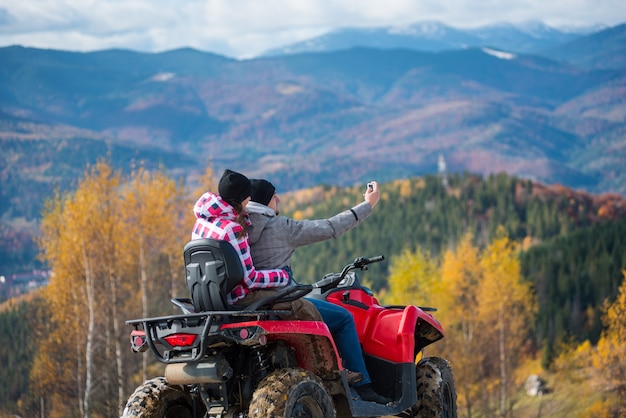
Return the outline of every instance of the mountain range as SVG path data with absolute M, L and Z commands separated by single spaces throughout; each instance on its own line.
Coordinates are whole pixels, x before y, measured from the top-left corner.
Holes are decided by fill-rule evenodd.
M 450 172 L 492 173 L 501 171 L 550 184 L 557 183 L 591 193 L 626 193 L 626 24 L 586 34 L 549 31 L 550 40 L 532 47 L 532 53 L 496 47 L 496 39 L 506 39 L 505 32 L 473 30 L 472 37 L 485 42 L 419 50 L 388 43 L 390 37 L 381 35 L 379 45 L 353 45 L 326 51 L 273 54 L 239 61 L 199 50 L 181 49 L 157 53 L 110 50 L 82 53 L 11 46 L 0 49 L 0 160 L 2 232 L 16 219 L 37 220 L 44 201 L 55 189 L 68 190 L 82 175 L 86 166 L 103 157 L 125 171 L 139 164 L 151 167 L 162 166 L 191 182 L 211 163 L 218 173 L 227 166 L 253 176 L 268 176 L 281 192 L 323 184 L 350 185 L 374 179 L 384 181 L 436 172 L 440 160 Z
M 489 47 L 517 53 L 539 53 L 607 28 L 600 25 L 585 27 L 557 28 L 535 21 L 518 24 L 503 23 L 468 29 L 456 28 L 437 21 L 422 21 L 411 25 L 367 28 L 340 28 L 314 38 L 266 51 L 263 56 L 271 56 L 311 52 L 326 52 L 349 49 L 357 46 L 381 49 L 407 49 L 432 52 L 477 47 Z

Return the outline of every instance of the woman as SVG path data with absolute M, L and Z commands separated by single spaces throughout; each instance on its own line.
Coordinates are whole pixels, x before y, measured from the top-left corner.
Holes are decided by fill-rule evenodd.
M 289 283 L 289 274 L 285 269 L 256 270 L 252 261 L 248 239 L 248 232 L 249 223 L 247 215 L 244 209 L 250 198 L 252 187 L 250 180 L 242 174 L 226 169 L 219 182 L 218 189 L 218 194 L 207 192 L 203 194 L 194 206 L 194 212 L 196 219 L 192 232 L 192 239 L 208 238 L 228 241 L 237 250 L 247 276 L 227 295 L 227 303 L 234 304 L 248 305 L 266 296 L 278 288 L 282 288 Z M 291 318 L 303 320 L 322 320 L 318 311 L 311 303 L 303 299 L 298 299 L 291 302 L 275 304 L 274 309 L 289 309 L 293 312 Z

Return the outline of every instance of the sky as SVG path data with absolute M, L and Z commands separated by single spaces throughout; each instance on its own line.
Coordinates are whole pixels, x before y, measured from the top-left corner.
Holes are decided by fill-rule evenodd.
M 425 21 L 436 21 L 458 28 L 469 28 L 501 23 L 519 23 L 539 21 L 558 28 L 600 25 L 613 26 L 626 22 L 626 2 L 622 0 L 0 0 L 0 47 L 14 45 L 75 51 L 89 51 L 116 48 L 145 52 L 160 52 L 181 47 L 188 47 L 240 59 L 251 58 L 271 49 L 318 36 L 337 28 L 356 27 L 402 27 Z

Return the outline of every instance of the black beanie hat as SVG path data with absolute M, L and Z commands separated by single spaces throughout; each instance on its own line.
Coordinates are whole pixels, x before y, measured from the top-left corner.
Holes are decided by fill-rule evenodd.
M 218 188 L 218 192 L 222 199 L 234 206 L 234 205 L 242 202 L 247 198 L 251 196 L 252 188 L 250 180 L 242 174 L 226 169 L 223 174 L 219 182 Z
M 251 179 L 252 187 L 251 200 L 264 205 L 268 205 L 272 198 L 275 193 L 275 188 L 272 183 L 266 180 L 262 179 Z

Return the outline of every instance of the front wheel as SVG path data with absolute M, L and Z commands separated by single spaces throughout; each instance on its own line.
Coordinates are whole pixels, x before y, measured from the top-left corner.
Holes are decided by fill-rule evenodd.
M 449 363 L 444 359 L 436 357 L 429 357 L 420 361 L 416 366 L 417 400 L 416 404 L 411 408 L 412 416 L 417 417 L 424 417 L 453 418 L 457 417 L 455 384 Z
M 126 404 L 123 412 L 121 418 L 135 417 L 150 418 L 199 418 L 204 416 L 204 407 L 198 404 L 195 416 L 193 402 L 190 395 L 179 386 L 168 385 L 164 377 L 158 377 L 153 379 L 148 380 L 138 387 L 129 398 Z
M 320 418 L 335 418 L 335 412 L 332 398 L 328 393 L 320 379 L 310 372 L 295 368 L 290 368 L 275 371 L 262 380 L 254 393 L 249 408 L 248 418 L 286 418 L 297 417 Z

